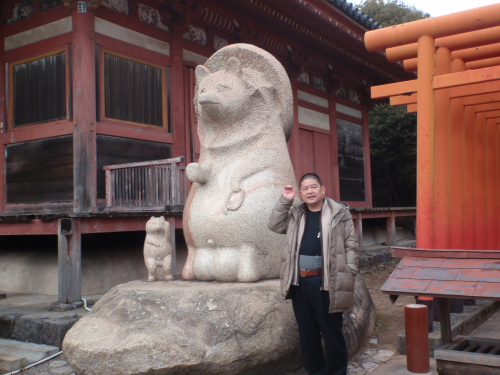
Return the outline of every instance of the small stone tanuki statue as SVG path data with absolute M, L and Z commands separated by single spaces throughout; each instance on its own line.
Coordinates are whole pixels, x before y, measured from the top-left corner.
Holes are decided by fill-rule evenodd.
M 203 65 L 196 67 L 195 106 L 198 116 L 201 150 L 199 163 L 190 163 L 186 169 L 187 176 L 193 183 L 184 210 L 184 233 L 188 248 L 188 255 L 182 276 L 186 279 L 251 282 L 262 279 L 279 277 L 279 257 L 284 245 L 284 236 L 272 233 L 267 228 L 267 221 L 271 210 L 281 193 L 284 185 L 296 182 L 286 143 L 290 136 L 293 125 L 292 91 L 288 77 L 283 67 L 272 55 L 257 47 L 245 44 L 233 44 L 218 51 Z
M 148 271 L 148 281 L 165 280 L 173 280 L 172 265 L 173 247 L 171 241 L 170 223 L 163 217 L 151 217 L 146 224 L 146 237 L 144 247 L 144 258 L 146 267 Z

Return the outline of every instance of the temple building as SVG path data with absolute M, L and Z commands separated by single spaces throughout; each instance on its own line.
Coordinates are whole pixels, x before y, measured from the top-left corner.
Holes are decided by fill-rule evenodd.
M 351 205 L 358 230 L 362 234 L 362 218 L 385 217 L 388 221 L 388 233 L 394 236 L 394 218 L 399 215 L 415 215 L 413 210 L 372 211 L 368 111 L 373 102 L 369 94 L 372 86 L 413 79 L 415 74 L 406 72 L 401 64 L 388 62 L 383 52 L 367 52 L 363 40 L 365 32 L 379 28 L 378 24 L 345 0 L 97 0 L 90 1 L 51 0 L 2 1 L 0 89 L 0 241 L 6 236 L 51 235 L 58 238 L 58 262 L 54 247 L 51 280 L 45 288 L 43 282 L 17 283 L 14 279 L 32 271 L 24 265 L 16 269 L 12 247 L 0 249 L 3 264 L 0 291 L 57 294 L 61 303 L 79 300 L 82 293 L 100 293 L 117 283 L 137 277 L 132 271 L 113 279 L 113 273 L 102 269 L 102 278 L 111 278 L 108 283 L 90 282 L 104 262 L 97 255 L 86 263 L 81 243 L 86 236 L 98 233 L 142 231 L 151 215 L 164 215 L 170 222 L 178 241 L 182 241 L 182 212 L 189 185 L 184 173 L 186 164 L 197 160 L 200 152 L 193 98 L 196 65 L 203 63 L 217 50 L 231 43 L 250 43 L 270 52 L 282 63 L 290 77 L 294 99 L 294 129 L 288 146 L 297 177 L 312 170 L 322 176 L 328 195 Z M 32 262 L 39 263 L 33 254 Z

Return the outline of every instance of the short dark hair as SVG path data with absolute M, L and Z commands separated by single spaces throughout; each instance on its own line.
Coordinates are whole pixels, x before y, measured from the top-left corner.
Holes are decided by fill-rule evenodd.
M 299 183 L 299 187 L 300 187 L 302 186 L 302 182 L 307 179 L 312 179 L 316 180 L 319 184 L 321 186 L 323 186 L 321 178 L 316 174 L 314 173 L 305 173 L 301 178 Z

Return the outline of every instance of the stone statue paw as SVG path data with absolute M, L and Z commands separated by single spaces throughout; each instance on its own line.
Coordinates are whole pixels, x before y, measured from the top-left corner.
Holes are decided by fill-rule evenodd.
M 197 163 L 191 163 L 187 165 L 186 170 L 186 175 L 190 181 L 195 182 L 202 183 L 202 184 L 207 182 L 208 180 L 206 171 Z
M 245 195 L 245 194 L 243 190 L 239 190 L 237 191 L 233 191 L 229 197 L 226 206 L 226 215 L 228 211 L 234 211 L 238 210 L 241 206 L 243 202 Z
M 249 244 L 242 244 L 239 249 L 240 253 L 240 261 L 238 273 L 238 282 L 254 282 L 259 280 L 261 276 L 259 270 L 258 266 L 259 262 L 257 251 L 255 247 Z

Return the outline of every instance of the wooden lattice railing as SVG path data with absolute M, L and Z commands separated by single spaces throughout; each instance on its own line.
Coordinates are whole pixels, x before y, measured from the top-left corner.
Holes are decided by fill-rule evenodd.
M 185 167 L 178 165 L 185 161 L 185 156 L 175 158 L 133 163 L 113 165 L 103 167 L 106 174 L 106 208 L 138 209 L 151 208 L 163 208 L 167 205 L 179 205 L 184 204 L 187 196 L 187 180 L 184 173 Z

